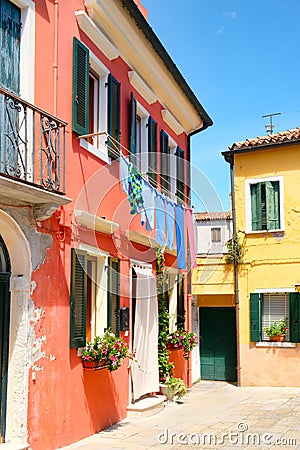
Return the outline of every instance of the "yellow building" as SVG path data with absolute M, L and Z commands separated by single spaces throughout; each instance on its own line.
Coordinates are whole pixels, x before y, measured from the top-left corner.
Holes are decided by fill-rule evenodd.
M 300 263 L 300 197 L 299 193 L 300 179 L 300 128 L 244 141 L 233 144 L 223 155 L 230 166 L 233 190 L 232 194 L 233 212 L 233 230 L 244 250 L 243 262 L 235 265 L 237 275 L 235 289 L 237 328 L 237 380 L 242 385 L 269 386 L 300 386 L 300 315 L 299 311 Z M 264 329 L 281 320 L 287 320 L 284 342 L 271 342 L 269 336 Z
M 237 381 L 237 374 L 236 317 L 234 287 L 234 276 L 233 264 L 226 264 L 226 243 L 232 236 L 231 214 L 227 212 L 194 213 L 197 256 L 197 268 L 193 269 L 192 281 L 193 303 L 193 330 L 199 333 L 199 356 L 193 353 L 193 379 Z

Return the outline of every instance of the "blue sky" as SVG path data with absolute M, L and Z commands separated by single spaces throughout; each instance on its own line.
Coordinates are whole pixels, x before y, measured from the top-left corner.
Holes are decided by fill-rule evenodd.
M 142 4 L 148 9 L 150 24 L 213 121 L 214 125 L 192 138 L 193 192 L 192 202 L 196 211 L 214 211 L 229 208 L 229 168 L 220 153 L 235 142 L 265 134 L 266 119 L 262 119 L 263 115 L 280 112 L 273 120 L 276 132 L 300 126 L 299 79 L 300 60 L 299 55 L 299 32 L 300 0 L 142 0 Z

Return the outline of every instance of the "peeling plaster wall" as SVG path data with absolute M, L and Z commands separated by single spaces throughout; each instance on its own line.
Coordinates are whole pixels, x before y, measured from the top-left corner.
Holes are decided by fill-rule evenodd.
M 34 326 L 40 319 L 43 313 L 39 308 L 34 309 L 34 304 L 31 296 L 36 285 L 31 282 L 32 268 L 36 269 L 42 264 L 46 257 L 46 252 L 53 242 L 51 236 L 37 232 L 32 219 L 32 209 L 27 206 L 16 207 L 11 201 L 10 206 L 0 206 L 0 230 L 8 251 L 11 262 L 10 295 L 11 296 L 9 346 L 9 356 L 7 396 L 6 433 L 6 442 L 13 443 L 27 443 L 28 385 L 28 375 L 29 367 L 43 355 L 42 345 L 44 341 L 40 338 L 36 339 Z

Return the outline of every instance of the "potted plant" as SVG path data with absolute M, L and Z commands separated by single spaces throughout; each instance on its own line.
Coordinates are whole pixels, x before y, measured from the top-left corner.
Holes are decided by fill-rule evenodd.
M 281 342 L 285 340 L 285 335 L 287 328 L 287 320 L 282 318 L 279 322 L 275 321 L 269 326 L 271 327 L 266 327 L 263 329 L 269 337 L 270 342 L 271 341 L 277 341 Z
M 162 394 L 166 395 L 168 402 L 172 402 L 175 397 L 176 400 L 180 400 L 187 392 L 187 389 L 182 379 L 171 376 L 165 381 L 164 385 L 160 385 L 160 389 Z
M 98 336 L 95 337 L 94 341 L 90 342 L 88 341 L 83 351 L 81 356 L 84 368 L 101 369 L 99 368 L 107 367 L 110 372 L 117 370 L 121 365 L 124 359 L 127 358 L 134 359 L 134 354 L 130 352 L 127 345 L 121 337 L 117 337 L 109 328 L 102 337 Z
M 183 349 L 184 357 L 185 359 L 189 359 L 190 355 L 190 352 L 197 344 L 198 343 L 196 334 L 190 331 L 187 331 L 183 329 L 179 329 L 169 334 L 167 340 L 169 350 L 170 349 Z

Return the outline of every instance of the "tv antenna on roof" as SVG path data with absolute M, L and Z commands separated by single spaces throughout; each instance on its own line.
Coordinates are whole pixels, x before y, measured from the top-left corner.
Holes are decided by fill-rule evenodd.
M 273 134 L 274 125 L 272 120 L 273 116 L 281 115 L 281 113 L 279 112 L 277 113 L 270 114 L 266 115 L 263 115 L 262 118 L 270 118 L 270 123 L 266 124 L 265 127 L 267 134 Z

